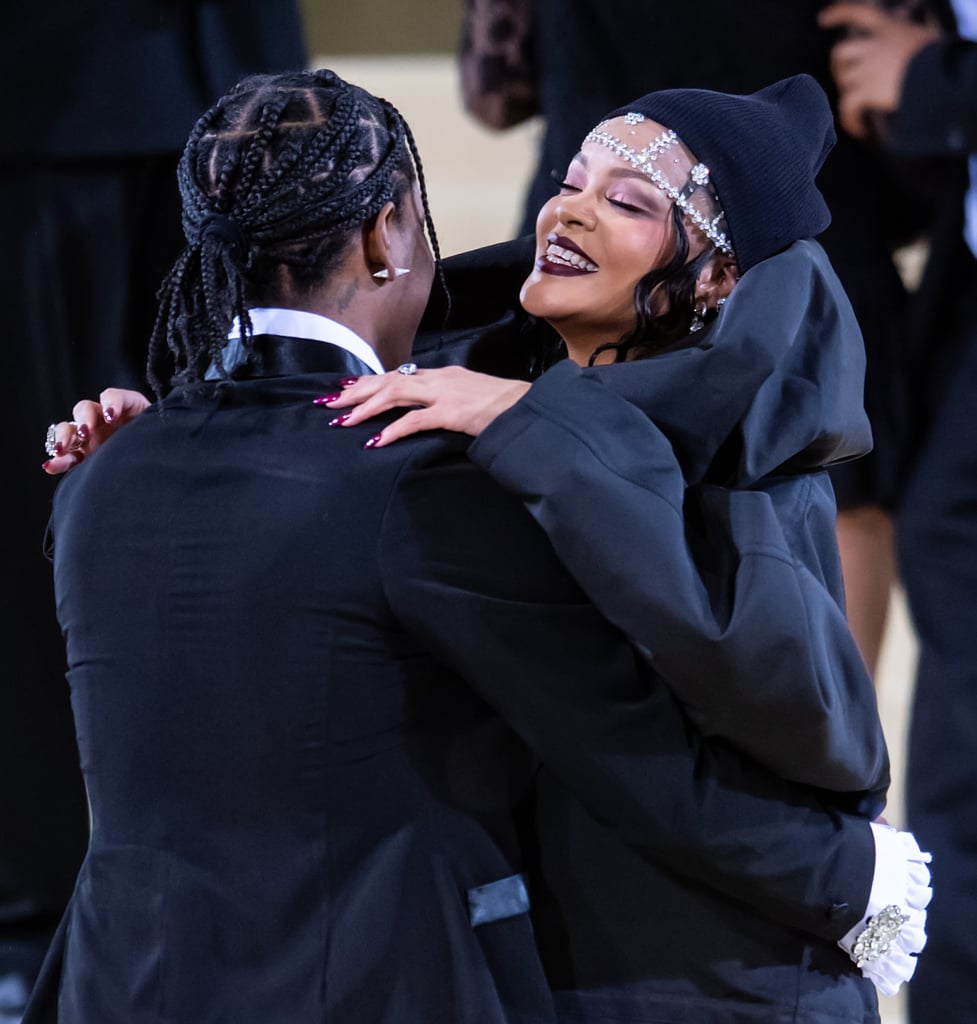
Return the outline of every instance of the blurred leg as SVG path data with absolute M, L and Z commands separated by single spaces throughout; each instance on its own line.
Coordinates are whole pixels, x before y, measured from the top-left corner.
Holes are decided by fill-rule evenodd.
M 912 477 L 897 527 L 900 568 L 920 645 L 920 661 L 909 736 L 906 795 L 908 825 L 933 855 L 934 898 L 929 915 L 929 941 L 909 991 L 912 1024 L 977 1023 L 977 779 L 977 311 L 971 306 L 970 341 L 950 381 L 930 435 Z
M 890 516 L 880 508 L 865 506 L 857 508 L 838 510 L 837 534 L 844 581 L 848 622 L 869 671 L 874 675 L 885 627 L 891 589 L 895 581 L 894 525 Z

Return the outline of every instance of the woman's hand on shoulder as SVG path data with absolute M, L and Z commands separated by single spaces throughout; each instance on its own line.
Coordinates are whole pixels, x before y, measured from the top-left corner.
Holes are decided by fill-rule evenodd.
M 48 429 L 45 446 L 49 459 L 41 465 L 48 475 L 59 475 L 72 468 L 93 452 L 120 428 L 141 414 L 150 404 L 150 400 L 137 391 L 109 387 L 100 394 L 98 401 L 82 400 L 73 407 L 71 420 L 52 424 Z
M 329 426 L 353 426 L 391 409 L 407 407 L 411 409 L 368 441 L 366 447 L 382 447 L 404 437 L 426 430 L 445 429 L 477 436 L 498 416 L 515 404 L 530 388 L 527 382 L 494 377 L 455 366 L 423 370 L 414 368 L 414 364 L 406 364 L 403 368 L 380 375 L 361 377 L 344 383 L 342 392 L 317 398 L 316 403 L 339 413 L 330 421 Z

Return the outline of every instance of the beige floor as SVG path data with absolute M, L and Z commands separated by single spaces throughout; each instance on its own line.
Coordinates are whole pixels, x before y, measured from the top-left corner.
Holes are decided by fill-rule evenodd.
M 316 62 L 394 102 L 412 126 L 425 166 L 432 210 L 444 255 L 511 237 L 517 225 L 524 186 L 532 167 L 539 126 L 535 122 L 499 135 L 477 127 L 462 110 L 453 62 L 448 57 L 383 58 L 364 57 L 316 58 Z M 882 651 L 878 685 L 880 708 L 892 753 L 894 784 L 886 817 L 896 826 L 903 822 L 901 773 L 907 712 L 916 653 L 902 595 L 894 595 L 886 639 Z M 884 1024 L 902 1024 L 904 1017 L 902 999 L 883 1000 Z

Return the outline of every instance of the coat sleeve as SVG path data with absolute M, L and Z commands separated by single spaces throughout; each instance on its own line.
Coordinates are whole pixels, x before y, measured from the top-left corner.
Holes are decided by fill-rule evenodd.
M 764 490 L 698 486 L 687 491 L 681 469 L 666 438 L 643 412 L 570 364 L 559 364 L 536 382 L 527 396 L 497 420 L 470 446 L 469 457 L 522 499 L 586 594 L 612 622 L 646 649 L 654 667 L 705 735 L 722 737 L 784 778 L 849 794 L 850 804 L 872 815 L 880 810 L 888 780 L 888 758 L 873 688 L 839 603 L 825 585 L 822 567 L 806 562 L 791 549 L 780 518 L 783 504 Z M 811 479 L 797 478 L 791 501 L 798 507 L 812 500 Z
M 703 740 L 669 692 L 648 669 L 643 655 L 589 603 L 522 506 L 463 457 L 411 468 L 390 502 L 378 545 L 388 601 L 401 622 L 496 709 L 596 818 L 645 855 L 730 896 L 749 902 L 761 915 L 834 941 L 860 920 L 871 885 L 875 857 L 868 822 L 828 807 L 825 792 L 791 783 L 766 770 L 721 740 Z

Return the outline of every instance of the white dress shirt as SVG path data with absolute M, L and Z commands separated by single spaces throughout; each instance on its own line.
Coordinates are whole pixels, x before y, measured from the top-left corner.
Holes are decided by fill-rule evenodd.
M 378 375 L 386 371 L 372 346 L 348 327 L 327 317 L 306 311 L 285 308 L 260 307 L 249 309 L 253 335 L 272 335 L 328 343 L 346 350 L 357 357 Z M 227 337 L 229 342 L 240 341 L 240 327 L 236 318 Z

